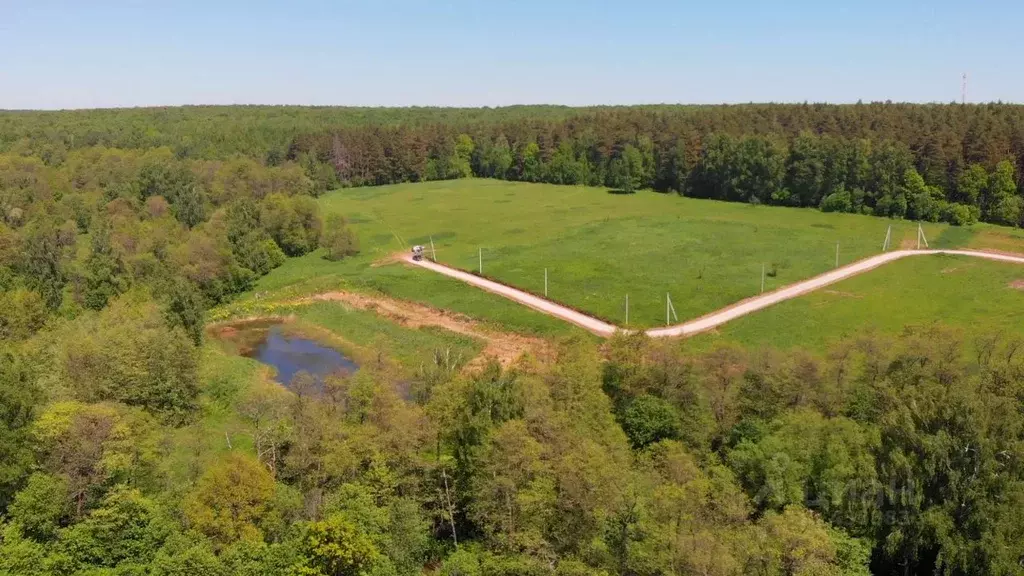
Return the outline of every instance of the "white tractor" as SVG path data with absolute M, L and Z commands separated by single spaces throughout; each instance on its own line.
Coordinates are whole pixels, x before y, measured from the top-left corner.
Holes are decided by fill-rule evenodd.
M 412 249 L 412 257 L 414 261 L 419 261 L 423 259 L 424 253 L 424 247 L 421 245 L 415 245 Z

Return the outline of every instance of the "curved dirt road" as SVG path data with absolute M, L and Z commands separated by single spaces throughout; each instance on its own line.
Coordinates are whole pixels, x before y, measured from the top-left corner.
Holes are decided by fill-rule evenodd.
M 907 257 L 941 254 L 975 257 L 1011 263 L 1024 264 L 1024 256 L 1018 256 L 970 250 L 898 250 L 870 257 L 803 281 L 760 295 L 744 300 L 698 318 L 673 326 L 649 329 L 645 332 L 652 337 L 688 336 L 712 329 L 741 316 L 754 312 L 783 301 L 794 298 L 844 279 L 870 270 L 890 262 Z M 409 254 L 403 258 L 408 263 L 454 278 L 515 301 L 546 314 L 563 319 L 600 336 L 610 336 L 620 328 L 572 309 L 520 290 L 456 269 L 426 260 L 414 261 Z

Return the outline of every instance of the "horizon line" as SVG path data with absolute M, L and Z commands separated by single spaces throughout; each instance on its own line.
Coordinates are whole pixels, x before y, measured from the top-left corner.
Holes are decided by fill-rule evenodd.
M 529 103 L 467 106 L 418 104 L 396 105 L 305 104 L 277 103 L 237 103 L 225 104 L 221 103 L 147 104 L 128 106 L 112 106 L 57 108 L 0 108 L 0 113 L 42 113 L 176 109 L 187 108 L 283 108 L 381 110 L 387 109 L 400 110 L 420 110 L 424 109 L 447 110 L 494 110 L 531 107 L 543 108 L 590 109 L 643 107 L 703 107 L 758 106 L 778 105 L 783 106 L 832 106 L 885 105 L 946 106 L 986 106 L 991 105 L 1024 106 L 1024 102 L 1018 102 L 998 100 L 984 102 L 936 101 L 924 101 L 862 100 L 838 102 L 805 100 L 801 101 L 758 101 L 702 103 L 670 102 L 656 102 L 585 104 Z

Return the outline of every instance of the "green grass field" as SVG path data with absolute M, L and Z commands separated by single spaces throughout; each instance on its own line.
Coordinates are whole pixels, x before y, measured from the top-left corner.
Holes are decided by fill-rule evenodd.
M 579 332 L 576 328 L 454 280 L 396 263 L 373 265 L 416 244 L 435 244 L 439 262 L 474 271 L 482 248 L 485 276 L 543 295 L 545 267 L 549 271 L 549 298 L 620 325 L 625 321 L 624 297 L 630 295 L 630 327 L 663 326 L 666 293 L 670 293 L 680 321 L 690 319 L 759 293 L 762 264 L 767 268 L 766 291 L 824 272 L 834 267 L 837 242 L 843 264 L 878 253 L 888 225 L 893 227 L 893 247 L 914 247 L 917 223 L 866 216 L 822 213 L 816 210 L 761 206 L 683 198 L 646 191 L 631 195 L 610 194 L 604 189 L 469 179 L 333 191 L 319 200 L 325 216 L 336 212 L 346 216 L 360 236 L 362 254 L 341 262 L 326 261 L 319 252 L 289 261 L 259 282 L 256 292 L 274 297 L 341 289 L 380 293 L 462 313 L 509 330 L 549 337 Z M 1024 232 L 985 225 L 960 228 L 939 224 L 923 225 L 932 247 L 971 247 L 1024 252 Z
M 937 322 L 962 329 L 965 334 L 998 331 L 1009 335 L 1024 336 L 1024 266 L 962 257 L 939 255 L 904 259 L 806 295 L 735 320 L 710 333 L 695 336 L 690 345 L 700 348 L 719 342 L 732 342 L 748 347 L 771 346 L 781 348 L 801 347 L 821 351 L 845 337 L 872 330 L 895 335 L 906 326 Z
M 759 292 L 762 264 L 768 270 L 767 290 L 824 272 L 835 265 L 835 244 L 839 243 L 841 263 L 859 259 L 880 251 L 887 225 L 893 224 L 894 245 L 915 235 L 916 224 L 861 216 L 690 199 L 648 192 L 631 195 L 610 194 L 604 189 L 476 180 L 463 180 L 336 191 L 321 200 L 324 211 L 345 214 L 358 230 L 365 252 L 377 258 L 434 240 L 439 261 L 467 270 L 476 270 L 482 248 L 484 275 L 535 293 L 544 293 L 544 268 L 548 269 L 550 298 L 615 323 L 625 323 L 624 299 L 629 293 L 631 326 L 663 325 L 666 293 L 670 293 L 680 319 L 696 317 Z M 939 242 L 948 227 L 928 224 L 927 234 Z

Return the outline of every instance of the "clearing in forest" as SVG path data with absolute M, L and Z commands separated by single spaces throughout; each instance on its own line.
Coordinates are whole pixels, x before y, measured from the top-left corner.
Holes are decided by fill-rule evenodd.
M 916 235 L 917 224 L 858 215 L 828 214 L 813 210 L 707 201 L 649 192 L 628 195 L 612 194 L 603 189 L 471 179 L 335 191 L 320 200 L 325 212 L 345 214 L 360 235 L 365 257 L 377 260 L 415 244 L 429 245 L 432 237 L 438 262 L 478 274 L 481 264 L 486 277 L 543 296 L 547 269 L 547 298 L 617 325 L 626 325 L 626 295 L 630 301 L 629 327 L 643 328 L 665 325 L 666 293 L 670 295 L 679 320 L 697 317 L 761 292 L 762 268 L 766 292 L 835 268 L 837 243 L 841 265 L 880 252 L 888 225 L 893 227 L 893 239 Z M 941 246 L 946 225 L 925 224 L 925 231 L 934 246 Z
M 482 259 L 484 276 L 542 296 L 547 268 L 549 299 L 620 326 L 626 325 L 625 298 L 629 294 L 629 328 L 665 326 L 665 296 L 669 293 L 680 321 L 698 317 L 760 293 L 763 264 L 765 292 L 832 270 L 838 242 L 840 265 L 880 253 L 887 228 L 892 225 L 893 249 L 906 237 L 915 238 L 917 223 L 858 215 L 823 213 L 815 210 L 718 202 L 647 192 L 628 195 L 611 194 L 603 189 L 471 179 L 337 190 L 319 199 L 324 215 L 343 214 L 360 237 L 361 254 L 338 262 L 326 261 L 319 252 L 290 260 L 260 281 L 256 291 L 278 297 L 287 292 L 298 296 L 338 290 L 383 295 L 460 313 L 504 331 L 547 337 L 581 332 L 578 328 L 474 287 L 400 263 L 393 256 L 406 253 L 413 244 L 435 245 L 439 262 L 475 273 Z M 986 225 L 960 228 L 926 223 L 923 228 L 932 248 L 972 248 L 1024 253 L 1024 232 Z

